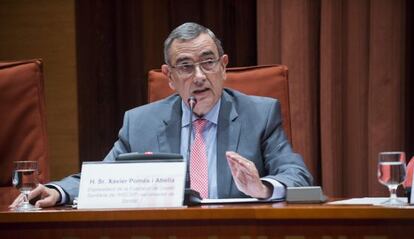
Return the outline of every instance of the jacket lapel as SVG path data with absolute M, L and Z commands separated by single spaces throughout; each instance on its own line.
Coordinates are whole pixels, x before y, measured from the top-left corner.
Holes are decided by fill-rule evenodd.
M 163 113 L 161 117 L 164 124 L 160 131 L 158 135 L 158 140 L 160 152 L 171 153 L 175 153 L 180 154 L 180 145 L 181 139 L 180 141 L 181 131 L 181 98 L 176 96 L 176 100 L 173 100 L 170 104 L 168 103 L 166 108 L 162 110 L 166 113 Z
M 234 106 L 234 102 L 231 96 L 225 91 L 223 91 L 219 115 L 217 133 L 217 173 L 218 195 L 219 198 L 226 198 L 231 197 L 232 176 L 225 155 L 225 151 L 237 151 L 241 126 L 239 121 L 237 120 L 238 114 Z M 158 134 L 158 140 L 160 152 L 165 152 L 180 153 L 181 131 L 181 116 L 182 112 L 181 105 L 181 98 L 178 97 L 170 103 L 167 103 L 167 107 L 163 108 L 164 112 L 161 117 L 164 125 L 163 126 Z
M 239 120 L 237 120 L 238 114 L 234 106 L 233 98 L 225 91 L 223 91 L 223 95 L 221 101 L 218 123 L 217 134 L 217 174 L 218 196 L 220 198 L 227 198 L 231 196 L 232 177 L 225 154 L 226 151 L 237 151 L 238 144 L 239 140 L 240 132 L 241 125 Z

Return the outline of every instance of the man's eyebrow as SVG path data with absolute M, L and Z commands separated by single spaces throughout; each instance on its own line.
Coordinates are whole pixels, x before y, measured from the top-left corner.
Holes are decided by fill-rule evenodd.
M 199 57 L 213 56 L 215 56 L 214 52 L 210 50 L 208 51 L 202 52 L 201 56 Z
M 181 62 L 184 61 L 188 61 L 188 60 L 192 61 L 192 59 L 191 58 L 187 56 L 185 56 L 177 58 L 176 63 L 176 64 Z

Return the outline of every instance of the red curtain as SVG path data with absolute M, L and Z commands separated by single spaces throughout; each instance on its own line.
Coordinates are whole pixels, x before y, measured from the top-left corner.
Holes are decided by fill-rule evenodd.
M 412 127 L 406 122 L 407 116 L 412 115 L 412 101 L 406 95 L 406 86 L 413 88 L 407 79 L 407 62 L 411 59 L 406 47 L 407 29 L 411 21 L 406 17 L 408 1 L 398 0 L 324 0 L 320 1 L 306 0 L 257 0 L 257 36 L 258 64 L 281 63 L 289 66 L 290 93 L 293 145 L 295 149 L 303 155 L 318 184 L 323 186 L 325 193 L 330 196 L 349 197 L 387 195 L 385 187 L 378 183 L 376 169 L 378 152 L 383 151 L 412 149 L 412 139 L 407 141 Z

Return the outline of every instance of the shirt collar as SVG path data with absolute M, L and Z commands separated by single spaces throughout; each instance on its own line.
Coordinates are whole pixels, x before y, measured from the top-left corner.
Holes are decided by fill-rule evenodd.
M 221 98 L 218 101 L 207 114 L 206 114 L 201 118 L 205 119 L 214 124 L 217 125 L 218 120 L 218 116 L 220 108 Z M 188 105 L 183 102 L 185 101 L 181 101 L 182 111 L 183 109 L 182 119 L 181 123 L 182 122 L 181 126 L 184 127 L 188 126 L 189 124 L 190 109 Z M 193 116 L 193 122 L 198 119 L 198 118 L 194 113 Z

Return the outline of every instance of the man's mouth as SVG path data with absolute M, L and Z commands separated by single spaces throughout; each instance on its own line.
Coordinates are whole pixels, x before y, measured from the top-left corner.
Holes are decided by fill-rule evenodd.
M 196 95 L 201 94 L 209 90 L 208 88 L 203 88 L 205 89 L 201 89 L 195 90 L 193 91 L 193 95 Z

